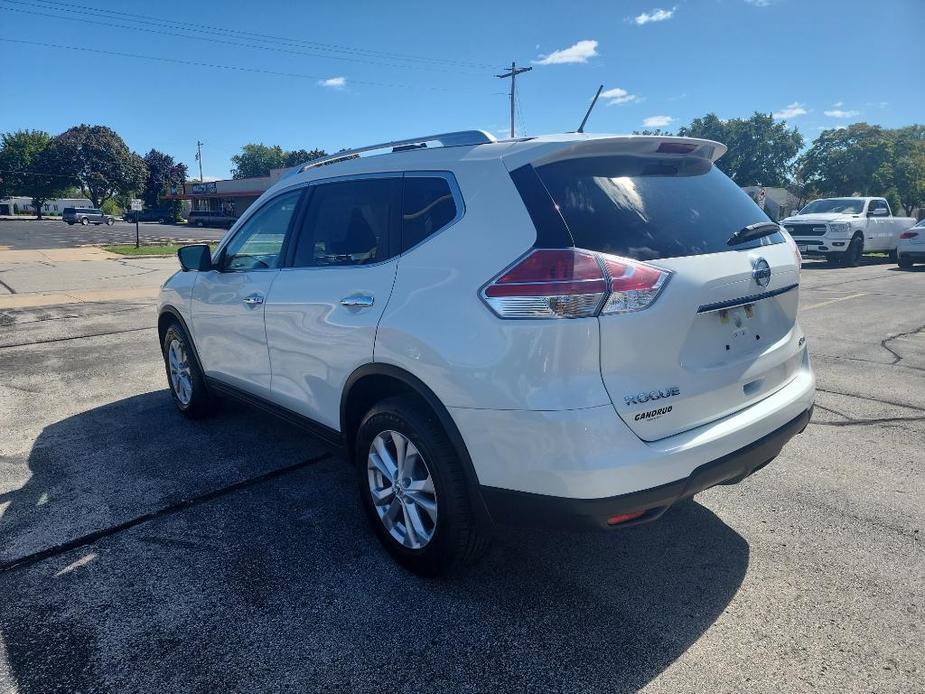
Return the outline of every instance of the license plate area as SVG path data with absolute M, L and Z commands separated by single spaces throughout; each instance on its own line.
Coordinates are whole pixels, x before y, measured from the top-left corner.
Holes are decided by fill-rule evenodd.
M 754 303 L 721 310 L 714 313 L 715 318 L 720 324 L 719 332 L 724 341 L 724 352 L 739 353 L 753 351 L 756 347 L 756 343 L 761 341 L 760 333 L 754 331 L 757 325 L 756 316 L 758 308 Z

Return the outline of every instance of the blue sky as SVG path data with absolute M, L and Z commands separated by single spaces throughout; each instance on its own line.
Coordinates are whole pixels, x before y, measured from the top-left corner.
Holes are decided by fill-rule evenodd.
M 574 130 L 599 83 L 609 97 L 598 104 L 586 129 L 591 132 L 627 132 L 656 124 L 671 130 L 710 110 L 725 118 L 772 111 L 797 126 L 809 141 L 822 129 L 862 120 L 891 127 L 925 121 L 921 27 L 925 26 L 925 0 L 662 0 L 454 2 L 291 2 L 91 0 L 0 0 L 0 38 L 32 43 L 0 42 L 0 65 L 4 65 L 0 103 L 0 132 L 24 128 L 44 129 L 54 134 L 80 122 L 112 126 L 139 154 L 155 147 L 186 163 L 196 175 L 195 142 L 202 139 L 205 177 L 227 177 L 231 158 L 246 142 L 276 143 L 287 149 L 322 147 L 328 151 L 406 136 L 476 127 L 504 135 L 508 127 L 508 81 L 493 77 L 513 61 L 535 68 L 518 79 L 519 135 Z M 117 54 L 77 51 L 35 43 L 75 46 Z M 178 61 L 170 62 L 133 58 L 126 53 Z M 246 68 L 234 71 L 204 64 Z

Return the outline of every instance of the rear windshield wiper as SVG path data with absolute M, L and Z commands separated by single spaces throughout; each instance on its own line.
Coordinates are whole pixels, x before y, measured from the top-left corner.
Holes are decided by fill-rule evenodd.
M 767 222 L 761 222 L 749 225 L 733 233 L 727 241 L 727 245 L 732 246 L 757 238 L 779 232 L 780 228 L 778 224 Z

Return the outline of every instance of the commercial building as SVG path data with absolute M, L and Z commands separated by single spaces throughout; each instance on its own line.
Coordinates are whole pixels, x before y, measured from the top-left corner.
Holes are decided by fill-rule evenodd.
M 272 169 L 269 176 L 248 178 L 219 180 L 206 182 L 192 181 L 185 183 L 182 188 L 172 187 L 165 199 L 190 200 L 192 211 L 210 211 L 239 216 L 264 192 L 292 169 L 288 168 Z

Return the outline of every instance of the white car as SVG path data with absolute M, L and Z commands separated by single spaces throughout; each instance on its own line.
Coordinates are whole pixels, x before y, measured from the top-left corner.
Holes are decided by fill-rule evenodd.
M 160 298 L 159 334 L 172 396 L 179 410 L 193 418 L 207 413 L 213 395 L 234 395 L 304 424 L 342 447 L 356 468 L 364 507 L 379 538 L 401 563 L 422 574 L 442 573 L 478 557 L 497 523 L 610 528 L 654 520 L 676 502 L 714 485 L 737 483 L 770 462 L 789 439 L 807 427 L 814 401 L 814 378 L 797 314 L 801 263 L 793 241 L 712 163 L 726 151 L 722 144 L 691 138 L 563 134 L 498 142 L 480 130 L 411 139 L 344 152 L 297 168 L 246 210 L 212 255 L 206 245 L 184 247 L 179 253 L 182 269 L 164 284 Z
M 909 269 L 917 262 L 925 262 L 925 218 L 914 226 L 900 234 L 897 249 L 897 261 L 900 268 L 905 269 Z

